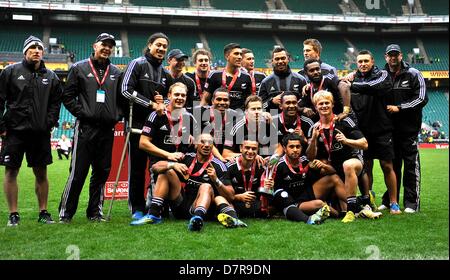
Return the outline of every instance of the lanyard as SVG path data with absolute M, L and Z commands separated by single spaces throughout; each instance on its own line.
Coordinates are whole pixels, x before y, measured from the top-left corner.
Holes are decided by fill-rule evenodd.
M 308 171 L 309 167 L 308 165 L 304 168 L 303 169 L 302 163 L 303 162 L 299 161 L 299 172 L 294 171 L 294 170 L 287 157 L 284 154 L 284 159 L 290 171 L 295 174 L 304 174 Z
M 322 123 L 320 121 L 320 133 L 324 143 L 324 145 L 329 155 L 328 160 L 331 161 L 331 150 L 332 146 L 333 134 L 335 126 L 334 121 L 334 114 L 332 114 L 331 119 L 331 123 L 329 129 L 329 139 L 326 138 L 324 132 Z
M 292 129 L 290 129 L 288 130 L 286 126 L 285 121 L 284 112 L 282 112 L 281 116 L 280 114 L 280 119 L 286 132 L 293 133 Z M 299 116 L 297 115 L 296 125 L 296 129 L 301 129 L 301 120 Z
M 200 78 L 198 76 L 196 72 L 195 74 L 195 78 L 196 84 L 200 99 L 201 99 L 203 94 L 203 90 L 201 84 Z M 207 76 L 209 76 L 209 72 L 208 71 Z
M 213 154 L 211 153 L 208 159 L 203 165 L 200 170 L 199 169 L 196 173 L 192 174 L 192 172 L 198 160 L 197 159 L 197 155 L 195 158 L 192 162 L 188 170 L 188 174 L 192 177 L 197 177 L 201 176 L 201 175 L 207 167 L 211 162 L 213 158 Z
M 313 101 L 314 89 L 314 85 L 311 81 L 310 86 L 310 95 L 311 103 L 314 104 Z M 322 90 L 323 82 L 324 84 L 324 78 L 322 78 L 322 80 L 319 86 L 318 91 Z
M 181 138 L 182 134 L 183 118 L 183 114 L 181 111 L 178 121 L 178 133 L 177 133 L 178 138 L 180 138 Z M 171 113 L 168 109 L 166 112 L 166 113 L 170 128 L 170 129 L 171 134 L 174 126 Z M 175 144 L 176 146 L 176 151 L 178 151 L 178 148 L 181 142 L 180 139 L 178 139 L 177 140 Z
M 101 81 L 100 82 L 99 76 L 97 72 L 92 63 L 91 58 L 89 60 L 89 64 L 93 73 L 94 76 L 100 89 L 105 82 L 106 78 L 108 75 L 110 67 L 110 65 L 108 65 L 104 75 Z
M 252 190 L 252 186 L 256 171 L 256 160 L 254 160 L 251 169 L 251 174 L 249 182 L 247 183 L 245 172 L 242 162 L 243 158 L 243 156 L 241 155 L 238 160 L 238 164 L 240 167 L 244 184 L 245 189 L 246 191 L 250 191 Z
M 251 79 L 252 87 L 252 94 L 255 95 L 256 95 L 256 83 L 254 75 L 254 71 L 250 71 L 249 74 Z
M 212 131 L 210 132 L 214 133 L 215 129 L 215 116 L 213 107 L 211 105 L 210 110 L 210 122 L 212 127 Z M 226 111 L 222 120 L 222 125 L 221 130 L 224 130 L 225 125 L 226 121 Z
M 239 72 L 237 69 L 233 76 L 232 80 L 227 88 L 226 81 L 226 70 L 224 69 L 222 73 L 222 85 L 223 87 L 228 89 L 228 91 L 232 91 L 231 90 L 235 83 L 237 79 Z

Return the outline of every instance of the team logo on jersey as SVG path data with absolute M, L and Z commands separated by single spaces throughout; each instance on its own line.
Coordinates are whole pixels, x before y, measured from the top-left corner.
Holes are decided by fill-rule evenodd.
M 89 78 L 93 78 L 95 76 L 91 73 L 90 73 L 86 76 Z
M 166 82 L 166 78 L 162 78 L 161 82 L 164 86 Z
M 282 179 L 284 180 L 286 180 L 289 181 L 293 179 L 288 175 L 284 178 Z
M 163 126 L 159 129 L 162 131 L 168 131 L 168 129 L 166 125 Z
M 21 75 L 16 79 L 19 80 L 25 80 L 24 76 L 22 75 Z
M 270 89 L 270 91 L 275 91 L 276 89 L 272 86 Z
M 142 132 L 149 133 L 151 132 L 151 128 L 147 126 L 145 126 L 142 128 Z
M 48 79 L 42 79 L 42 84 L 47 85 L 48 85 Z
M 341 142 L 333 142 L 332 152 L 333 151 L 335 151 L 343 149 L 343 146 Z
M 236 178 L 233 178 L 232 181 L 233 183 L 237 184 L 238 182 Z
M 256 83 L 256 86 L 257 88 L 261 86 L 259 85 L 262 83 Z
M 246 89 L 247 85 L 248 84 L 244 83 L 242 85 L 241 83 L 241 88 L 244 89 Z
M 298 90 L 299 85 L 298 84 L 294 84 L 293 87 L 294 90 Z
M 409 81 L 404 81 L 401 83 L 401 87 L 409 87 Z
M 110 75 L 110 80 L 114 81 L 115 80 L 115 76 L 114 75 Z
M 145 78 L 149 78 L 149 77 L 148 73 L 145 73 L 144 76 Z

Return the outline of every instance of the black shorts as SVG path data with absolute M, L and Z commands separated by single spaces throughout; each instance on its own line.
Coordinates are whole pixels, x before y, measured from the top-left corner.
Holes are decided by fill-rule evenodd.
M 280 210 L 282 210 L 287 207 L 291 205 L 295 205 L 297 206 L 304 202 L 310 201 L 316 199 L 312 186 L 308 184 L 298 195 L 293 196 L 285 191 L 277 191 L 274 197 L 274 203 L 276 207 Z
M 391 132 L 381 135 L 377 136 L 373 136 L 367 137 L 368 145 L 368 150 L 364 151 L 364 160 L 373 159 L 385 160 L 389 161 L 394 159 L 394 152 L 393 137 Z
M 6 135 L 2 137 L 2 146 L 0 154 L 0 164 L 12 168 L 20 168 L 25 153 L 26 156 L 28 167 L 43 167 L 52 163 L 50 136 L 50 132 L 43 132 L 39 133 L 35 132 L 28 132 L 8 131 Z
M 335 162 L 337 163 L 332 162 L 332 166 L 336 171 L 336 173 L 344 183 L 345 181 L 345 175 L 343 167 L 343 163 L 346 161 L 342 162 Z M 355 155 L 350 158 L 350 159 L 353 158 L 360 160 L 363 168 L 362 167 L 362 172 L 361 170 L 360 174 L 357 174 L 358 178 L 362 173 L 363 175 L 364 165 L 364 161 L 356 155 Z

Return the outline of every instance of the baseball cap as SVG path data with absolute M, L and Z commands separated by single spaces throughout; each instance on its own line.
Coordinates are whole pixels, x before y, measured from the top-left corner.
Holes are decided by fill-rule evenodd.
M 188 57 L 189 56 L 185 54 L 179 49 L 172 49 L 168 54 L 168 59 L 170 60 L 172 58 L 176 58 L 177 60 L 183 58 L 187 59 Z
M 387 54 L 394 51 L 397 52 L 401 52 L 401 49 L 399 45 L 395 44 L 391 44 L 387 46 L 385 53 Z
M 23 48 L 23 54 L 25 54 L 27 50 L 31 47 L 36 45 L 41 46 L 44 50 L 44 45 L 42 41 L 38 38 L 32 35 L 31 35 L 24 41 Z
M 110 34 L 106 33 L 101 33 L 101 34 L 97 36 L 95 43 L 102 41 L 102 42 L 107 41 L 112 41 L 113 46 L 116 46 L 116 44 L 114 36 Z

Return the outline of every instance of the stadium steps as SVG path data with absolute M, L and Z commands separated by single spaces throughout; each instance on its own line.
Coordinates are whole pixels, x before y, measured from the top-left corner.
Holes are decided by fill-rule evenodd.
M 423 122 L 424 122 L 430 125 L 435 121 L 439 121 L 442 125 L 441 129 L 448 135 L 449 131 L 449 102 L 447 97 L 445 96 L 449 93 L 439 89 L 428 89 L 428 96 L 429 100 L 427 104 L 423 110 Z
M 258 1 L 252 1 L 232 0 L 211 0 L 209 1 L 212 7 L 221 10 L 231 10 L 252 11 L 267 11 L 268 9 L 267 5 L 266 5 L 265 1 L 260 0 Z

